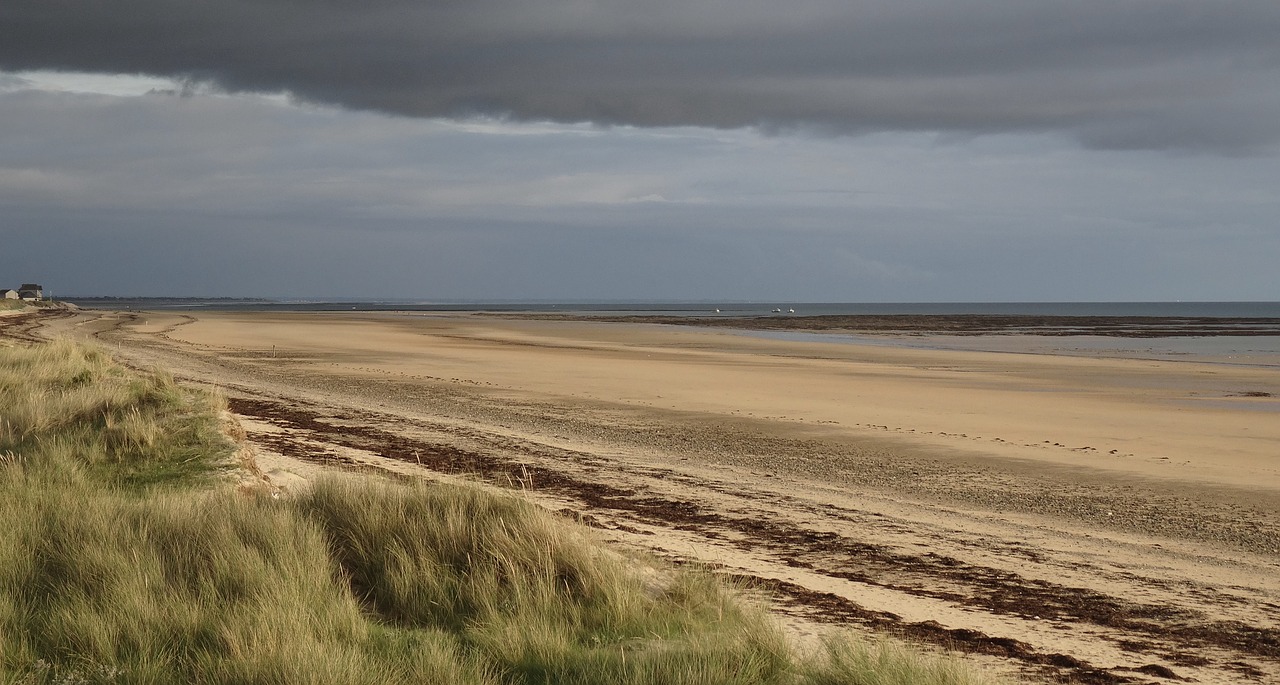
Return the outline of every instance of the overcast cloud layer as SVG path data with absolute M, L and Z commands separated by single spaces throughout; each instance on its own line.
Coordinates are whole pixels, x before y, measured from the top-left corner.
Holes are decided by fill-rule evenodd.
M 0 288 L 38 281 L 57 294 L 486 299 L 664 299 L 816 301 L 1277 300 L 1280 292 L 1280 3 L 1275 0 L 799 0 L 214 0 L 0 0 Z
M 692 128 L 648 129 L 414 119 L 288 104 L 265 96 L 108 95 L 35 87 L 44 76 L 27 75 L 0 94 L 0 284 L 38 281 L 60 294 L 509 299 L 704 299 L 778 301 L 1207 300 L 1276 299 L 1280 161 L 1274 156 L 1225 157 L 1136 151 L 1090 152 L 1049 136 L 1005 135 L 966 141 L 900 133 L 834 138 Z M 77 78 L 70 85 L 107 91 L 124 89 Z
M 228 0 L 201 3 L 170 0 L 6 0 L 0 4 L 0 71 L 44 69 L 161 75 L 210 82 L 229 91 L 287 92 L 307 101 L 421 117 L 467 117 L 479 114 L 530 120 L 647 126 L 814 128 L 831 132 L 936 131 L 957 133 L 1060 132 L 1091 148 L 1200 150 L 1240 154 L 1271 150 L 1280 140 L 1280 4 L 1273 0 L 1073 0 L 1069 2 L 994 0 L 450 0 Z

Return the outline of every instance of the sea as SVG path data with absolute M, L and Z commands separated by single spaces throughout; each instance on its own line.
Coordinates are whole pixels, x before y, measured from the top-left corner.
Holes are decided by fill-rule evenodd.
M 609 316 L 626 315 L 712 317 L 764 316 L 777 312 L 806 316 L 845 315 L 938 314 L 943 315 L 981 314 L 1000 315 L 1280 318 L 1280 302 L 934 302 L 888 303 L 758 302 L 678 301 L 655 302 L 645 301 L 443 301 L 399 299 L 371 300 L 240 299 L 234 298 L 72 298 L 61 298 L 85 308 L 160 310 L 289 311 L 406 311 L 445 312 L 456 311 L 554 313 Z

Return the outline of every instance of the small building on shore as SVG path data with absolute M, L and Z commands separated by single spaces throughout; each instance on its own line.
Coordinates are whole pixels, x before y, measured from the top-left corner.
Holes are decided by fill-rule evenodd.
M 37 284 L 28 283 L 22 284 L 18 290 L 19 298 L 25 301 L 40 301 L 44 298 L 42 285 Z
M 0 299 L 12 299 L 16 300 L 20 298 L 19 291 L 12 289 L 0 289 Z

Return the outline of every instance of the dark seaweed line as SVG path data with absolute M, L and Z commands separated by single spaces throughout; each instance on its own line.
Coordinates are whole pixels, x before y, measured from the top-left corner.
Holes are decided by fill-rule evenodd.
M 628 512 L 643 521 L 706 533 L 708 528 L 735 530 L 757 544 L 766 541 L 790 565 L 811 568 L 826 575 L 983 608 L 994 613 L 1059 616 L 1166 638 L 1175 636 L 1188 647 L 1215 645 L 1271 657 L 1277 653 L 1276 632 L 1232 623 L 1221 626 L 1206 624 L 1171 629 L 1148 621 L 1155 618 L 1171 618 L 1169 611 L 1160 607 L 1122 604 L 1114 599 L 1083 588 L 1068 588 L 1041 581 L 1030 581 L 996 569 L 972 567 L 957 560 L 935 555 L 929 559 L 888 553 L 879 547 L 855 542 L 833 533 L 802 531 L 772 522 L 730 517 L 704 512 L 698 505 L 681 501 L 639 496 L 637 492 L 579 480 L 549 468 L 501 459 L 455 448 L 418 442 L 379 429 L 357 426 L 336 426 L 317 419 L 320 415 L 271 401 L 231 398 L 232 411 L 335 438 L 336 442 L 443 472 L 472 474 L 504 484 L 523 483 L 532 477 L 538 488 L 571 496 L 594 508 Z M 864 574 L 819 569 L 796 558 L 797 548 L 821 557 L 834 550 L 884 568 L 910 567 L 918 573 L 931 573 L 977 587 L 989 587 L 988 592 L 972 597 L 886 584 Z M 1009 599 L 1030 595 L 1042 604 L 1033 605 Z
M 965 652 L 1015 659 L 1042 668 L 1051 674 L 1069 670 L 1071 682 L 1104 685 L 1135 682 L 1130 678 L 1115 674 L 1068 655 L 1038 651 L 1030 644 L 1011 638 L 989 636 L 979 631 L 959 628 L 948 628 L 935 621 L 908 622 L 889 612 L 869 610 L 840 595 L 812 590 L 798 584 L 776 579 L 731 572 L 722 573 L 749 588 L 761 588 L 786 601 L 798 605 L 821 620 L 842 624 L 853 623 L 915 641 L 935 644 Z M 1177 677 L 1165 668 L 1168 673 L 1165 677 Z
M 1133 682 L 1130 678 L 1115 675 L 1067 655 L 1041 653 L 1028 644 L 1009 638 L 990 637 L 978 631 L 947 628 L 935 622 L 907 623 L 895 614 L 868 610 L 848 599 L 829 593 L 815 592 L 793 583 L 722 571 L 727 576 L 751 588 L 760 588 L 803 608 L 823 620 L 836 623 L 855 623 L 893 634 L 962 651 L 1011 658 L 1058 673 L 1069 671 L 1072 682 L 1102 685 L 1112 685 Z M 620 507 L 632 491 L 586 483 L 562 476 L 549 486 L 546 477 L 551 471 L 538 467 L 513 468 L 514 464 L 448 448 L 420 445 L 414 448 L 414 462 L 437 471 L 480 475 L 493 482 L 495 475 L 537 479 L 539 489 L 569 494 L 595 508 L 646 514 L 636 507 Z M 317 420 L 315 415 L 281 407 L 278 403 L 257 400 L 230 399 L 231 409 L 237 413 L 312 432 L 335 436 L 337 427 Z M 360 468 L 360 464 L 354 460 L 327 452 L 318 455 L 308 454 L 311 446 L 297 444 L 279 435 L 262 435 L 254 439 L 285 454 L 327 464 Z M 673 519 L 657 516 L 640 516 L 651 523 L 672 524 Z M 459 463 L 475 466 L 482 460 L 487 467 L 456 469 Z M 382 455 L 405 461 L 403 453 L 388 455 Z M 589 525 L 595 518 L 587 515 L 579 517 Z M 375 430 L 355 429 L 366 437 Z M 579 487 L 566 488 L 564 483 L 573 483 Z
M 46 341 L 36 333 L 45 323 L 47 319 L 63 318 L 71 315 L 70 310 L 60 309 L 41 309 L 33 312 L 0 317 L 0 337 L 24 343 L 38 343 Z

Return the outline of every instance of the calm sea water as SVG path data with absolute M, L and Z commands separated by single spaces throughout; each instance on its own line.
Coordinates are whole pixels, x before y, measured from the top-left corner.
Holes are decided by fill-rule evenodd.
M 776 309 L 805 316 L 875 314 L 962 314 L 1100 316 L 1220 317 L 1280 318 L 1280 302 L 1062 302 L 984 303 L 857 303 L 743 302 L 440 302 L 414 300 L 348 301 L 189 299 L 151 298 L 105 300 L 66 298 L 70 302 L 87 308 L 255 311 L 431 311 L 533 312 L 596 315 L 745 316 L 769 315 Z

